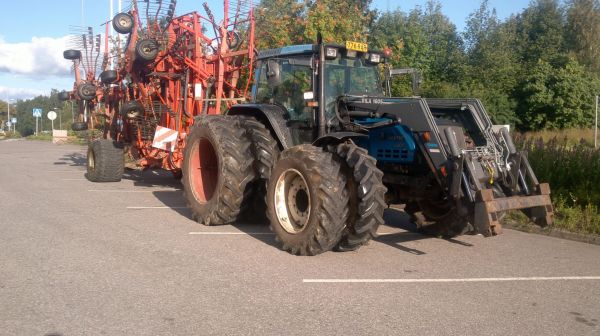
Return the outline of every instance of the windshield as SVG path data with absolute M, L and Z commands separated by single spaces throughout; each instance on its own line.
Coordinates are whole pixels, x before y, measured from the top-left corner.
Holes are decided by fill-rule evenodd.
M 353 59 L 349 58 L 339 57 L 335 59 L 326 61 L 325 78 L 325 89 L 326 111 L 329 116 L 334 113 L 334 105 L 337 98 L 342 95 L 356 95 L 383 96 L 383 91 L 379 77 L 379 69 L 377 64 L 371 64 L 367 62 L 361 56 Z
M 379 70 L 377 64 L 369 64 L 361 57 L 353 59 L 339 57 L 333 60 L 328 60 L 325 75 L 325 93 L 326 97 L 335 97 L 346 94 L 351 95 L 382 95 L 383 92 L 379 78 Z

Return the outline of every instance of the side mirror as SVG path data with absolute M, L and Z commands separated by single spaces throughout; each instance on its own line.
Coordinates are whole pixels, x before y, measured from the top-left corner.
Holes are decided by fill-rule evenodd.
M 281 77 L 280 64 L 275 60 L 269 60 L 267 64 L 267 71 L 266 75 L 268 84 L 269 86 L 273 87 L 277 86 L 281 84 Z

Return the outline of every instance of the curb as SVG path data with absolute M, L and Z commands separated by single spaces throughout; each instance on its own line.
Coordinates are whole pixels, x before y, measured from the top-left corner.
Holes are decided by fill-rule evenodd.
M 525 224 L 507 223 L 502 223 L 503 228 L 511 229 L 523 232 L 538 234 L 543 235 L 569 240 L 592 244 L 596 245 L 600 245 L 600 236 L 592 234 L 587 234 L 571 232 L 559 229 L 549 228 L 542 228 L 537 226 Z

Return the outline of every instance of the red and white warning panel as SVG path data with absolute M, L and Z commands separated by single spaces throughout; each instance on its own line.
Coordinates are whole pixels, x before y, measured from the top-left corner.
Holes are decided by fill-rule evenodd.
M 178 136 L 178 132 L 174 130 L 161 126 L 157 126 L 153 140 L 152 147 L 164 150 L 168 150 L 174 152 Z

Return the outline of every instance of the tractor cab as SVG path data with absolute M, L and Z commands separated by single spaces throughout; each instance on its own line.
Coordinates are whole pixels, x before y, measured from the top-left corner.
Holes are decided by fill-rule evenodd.
M 252 100 L 258 104 L 276 105 L 284 111 L 284 117 L 293 134 L 294 144 L 310 143 L 318 137 L 340 129 L 339 117 L 336 110 L 336 105 L 339 98 L 345 96 L 384 97 L 379 65 L 386 61 L 382 53 L 369 51 L 365 43 L 347 42 L 345 46 L 337 45 L 298 45 L 262 51 L 257 56 L 258 63 L 255 75 L 256 80 L 252 93 Z

